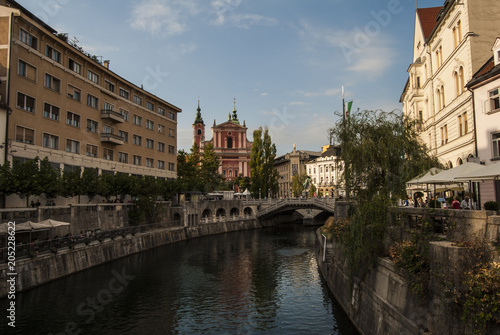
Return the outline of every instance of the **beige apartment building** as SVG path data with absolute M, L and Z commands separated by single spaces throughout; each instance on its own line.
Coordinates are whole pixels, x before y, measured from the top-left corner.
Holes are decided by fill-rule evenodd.
M 321 152 L 300 150 L 296 149 L 295 143 L 293 146 L 293 151 L 284 155 L 275 158 L 274 163 L 274 168 L 278 171 L 279 175 L 278 185 L 279 185 L 278 197 L 282 198 L 293 197 L 292 186 L 292 180 L 294 176 L 299 175 L 307 174 L 306 163 L 321 156 Z
M 164 178 L 176 178 L 177 115 L 181 109 L 133 84 L 110 70 L 109 61 L 100 62 L 95 56 L 90 55 L 29 12 L 15 1 L 1 0 L 0 5 L 0 126 L 0 162 L 47 157 L 53 166 L 63 170 L 97 167 L 101 173 L 113 173 L 118 172 L 136 175 L 146 175 Z
M 466 161 L 477 157 L 473 101 L 472 93 L 465 88 L 466 84 L 491 56 L 491 44 L 500 34 L 500 26 L 497 21 L 500 16 L 500 1 L 482 0 L 446 0 L 442 7 L 424 8 L 417 9 L 415 21 L 413 59 L 408 69 L 409 77 L 400 100 L 405 114 L 420 121 L 420 137 L 431 153 L 437 156 L 443 164 L 451 168 L 459 165 Z

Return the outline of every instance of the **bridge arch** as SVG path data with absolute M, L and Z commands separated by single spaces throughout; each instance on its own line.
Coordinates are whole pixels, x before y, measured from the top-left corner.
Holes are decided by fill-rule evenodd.
M 251 216 L 253 215 L 253 211 L 251 207 L 245 207 L 244 210 L 244 215 L 247 216 Z
M 239 216 L 239 209 L 235 207 L 234 207 L 232 208 L 231 208 L 230 212 L 230 216 Z
M 216 215 L 217 217 L 221 217 L 226 215 L 226 212 L 224 208 L 221 208 L 217 209 Z
M 209 218 L 213 217 L 212 216 L 212 212 L 211 210 L 207 208 L 208 209 L 205 209 L 202 213 L 202 219 Z

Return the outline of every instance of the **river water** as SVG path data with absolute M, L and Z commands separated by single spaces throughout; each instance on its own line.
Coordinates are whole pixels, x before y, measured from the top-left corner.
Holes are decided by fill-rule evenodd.
M 149 334 L 332 334 L 351 335 L 358 334 L 329 292 L 319 272 L 313 250 L 315 228 L 292 224 L 277 227 L 215 235 L 164 246 L 99 266 L 25 292 L 18 293 L 16 297 L 16 327 L 12 328 L 7 325 L 8 320 L 4 317 L 0 325 L 0 334 Z M 4 316 L 9 301 L 5 298 L 0 304 Z

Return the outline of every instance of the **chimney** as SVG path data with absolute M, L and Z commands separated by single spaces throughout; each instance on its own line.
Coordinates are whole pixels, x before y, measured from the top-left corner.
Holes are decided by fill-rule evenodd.
M 109 69 L 109 66 L 110 60 L 104 60 L 103 63 L 104 67 L 108 69 Z

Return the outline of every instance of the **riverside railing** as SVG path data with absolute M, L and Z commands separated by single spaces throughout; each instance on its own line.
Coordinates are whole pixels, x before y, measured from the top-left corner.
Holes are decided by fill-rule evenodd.
M 72 249 L 78 245 L 84 244 L 88 245 L 96 241 L 102 242 L 103 240 L 114 239 L 120 236 L 124 237 L 128 235 L 132 235 L 150 230 L 157 229 L 159 225 L 157 224 L 150 225 L 144 225 L 121 228 L 111 230 L 103 231 L 100 230 L 90 231 L 77 235 L 73 235 L 69 234 L 61 238 L 57 238 L 34 241 L 30 243 L 15 245 L 16 259 L 28 258 L 29 257 L 33 258 L 40 254 L 45 254 L 50 252 L 55 253 L 63 249 Z M 0 263 L 8 261 L 8 250 L 12 251 L 12 247 L 0 248 Z

